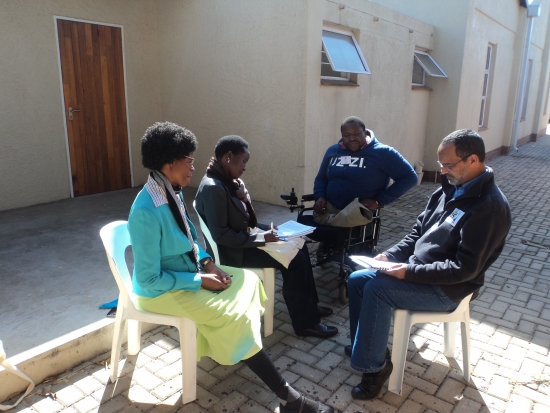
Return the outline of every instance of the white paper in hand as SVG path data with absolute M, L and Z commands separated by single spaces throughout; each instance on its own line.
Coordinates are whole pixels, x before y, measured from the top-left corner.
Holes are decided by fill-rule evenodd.
M 372 258 L 364 256 L 354 255 L 349 257 L 356 263 L 366 268 L 370 268 L 378 270 L 379 269 L 389 269 L 397 264 L 385 261 L 376 260 Z

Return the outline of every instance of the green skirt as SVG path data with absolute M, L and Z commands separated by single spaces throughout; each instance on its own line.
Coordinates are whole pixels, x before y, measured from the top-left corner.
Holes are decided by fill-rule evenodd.
M 227 289 L 220 292 L 214 292 L 202 288 L 197 292 L 178 290 L 171 291 L 154 298 L 137 296 L 136 308 L 151 312 L 189 318 L 195 322 L 197 327 L 197 357 L 198 361 L 203 356 L 209 356 L 221 365 L 233 365 L 256 354 L 262 347 L 260 328 L 261 324 L 260 318 L 264 311 L 264 303 L 267 298 L 261 280 L 251 271 L 219 265 L 219 267 L 232 276 L 232 282 Z

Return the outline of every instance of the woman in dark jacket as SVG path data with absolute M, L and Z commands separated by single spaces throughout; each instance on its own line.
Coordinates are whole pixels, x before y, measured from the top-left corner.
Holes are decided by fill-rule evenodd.
M 259 223 L 244 184 L 240 178 L 246 169 L 250 154 L 247 143 L 242 137 L 231 135 L 220 139 L 215 148 L 215 153 L 200 184 L 196 197 L 196 208 L 208 227 L 217 245 L 221 263 L 229 266 L 256 268 L 280 268 L 283 278 L 283 294 L 296 334 L 302 336 L 313 336 L 325 338 L 335 335 L 338 331 L 336 327 L 328 326 L 320 322 L 320 317 L 332 314 L 332 309 L 318 306 L 318 299 L 307 248 L 305 245 L 290 263 L 288 269 L 264 251 L 256 248 L 270 242 L 279 241 L 275 233 L 259 233 L 249 232 L 249 228 L 258 228 L 266 230 L 267 226 Z

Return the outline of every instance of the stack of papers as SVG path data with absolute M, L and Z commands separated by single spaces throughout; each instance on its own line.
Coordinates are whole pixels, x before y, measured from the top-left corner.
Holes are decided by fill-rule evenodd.
M 280 240 L 285 241 L 312 233 L 315 229 L 315 227 L 307 226 L 292 220 L 278 226 L 276 232 Z
M 350 256 L 350 259 L 359 265 L 368 268 L 377 269 L 375 270 L 382 269 L 388 269 L 396 265 L 396 263 L 389 262 L 385 261 L 376 260 L 372 258 L 364 256 L 352 255 L 354 256 Z

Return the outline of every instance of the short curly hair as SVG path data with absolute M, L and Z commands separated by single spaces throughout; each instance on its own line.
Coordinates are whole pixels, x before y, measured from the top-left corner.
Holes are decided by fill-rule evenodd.
M 231 135 L 220 138 L 215 147 L 215 156 L 217 160 L 220 160 L 223 155 L 230 151 L 234 154 L 239 154 L 244 152 L 249 146 L 248 142 L 241 137 L 237 135 Z
M 365 124 L 359 117 L 353 116 L 349 116 L 342 122 L 340 130 L 342 131 L 343 127 L 348 125 L 349 124 L 353 124 L 351 123 L 357 124 L 362 127 L 362 128 L 365 132 L 366 128 Z
M 198 145 L 197 139 L 191 131 L 172 122 L 158 122 L 148 128 L 141 140 L 141 145 L 142 163 L 144 167 L 153 170 L 160 170 L 164 165 L 185 157 L 196 150 Z

